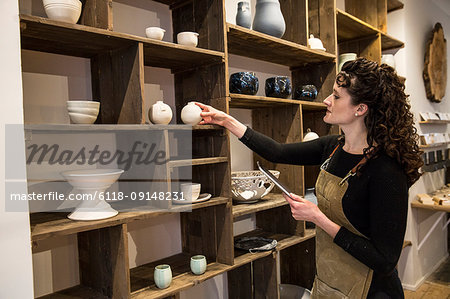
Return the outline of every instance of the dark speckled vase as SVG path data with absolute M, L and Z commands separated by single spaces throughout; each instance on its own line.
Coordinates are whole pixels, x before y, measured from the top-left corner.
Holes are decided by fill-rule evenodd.
M 266 81 L 265 88 L 265 92 L 267 97 L 286 98 L 290 96 L 291 94 L 291 83 L 289 77 L 283 76 L 278 76 L 276 77 L 272 77 L 267 79 Z
M 234 93 L 250 95 L 255 95 L 257 92 L 259 87 L 259 83 L 258 79 L 253 72 L 239 72 L 237 73 L 233 73 L 230 77 L 230 82 L 229 86 L 230 90 L 230 93 Z
M 317 88 L 313 85 L 304 85 L 296 88 L 294 94 L 294 99 L 301 100 L 312 101 L 317 98 L 317 94 L 318 94 Z

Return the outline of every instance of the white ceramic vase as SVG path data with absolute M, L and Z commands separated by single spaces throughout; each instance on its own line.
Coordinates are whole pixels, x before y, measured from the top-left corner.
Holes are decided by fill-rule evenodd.
M 257 0 L 256 4 L 255 17 L 254 17 L 252 29 L 256 31 L 280 38 L 284 35 L 286 27 L 285 21 L 278 0 Z
M 196 125 L 202 120 L 202 118 L 200 114 L 202 111 L 200 107 L 195 104 L 195 102 L 190 102 L 182 109 L 181 114 L 181 119 L 185 124 Z
M 158 101 L 154 104 L 153 104 L 149 110 L 148 114 L 150 121 L 154 124 L 169 124 L 172 118 L 173 114 L 171 109 L 169 105 L 166 104 L 162 101 Z

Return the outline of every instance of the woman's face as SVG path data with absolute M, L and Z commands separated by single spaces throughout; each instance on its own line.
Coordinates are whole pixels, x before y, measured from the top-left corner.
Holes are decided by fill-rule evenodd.
M 327 107 L 326 114 L 323 119 L 326 123 L 340 125 L 340 126 L 350 124 L 356 120 L 360 116 L 355 116 L 358 106 L 354 106 L 351 102 L 351 98 L 345 87 L 339 87 L 335 82 L 333 88 L 333 93 L 329 96 L 323 101 Z

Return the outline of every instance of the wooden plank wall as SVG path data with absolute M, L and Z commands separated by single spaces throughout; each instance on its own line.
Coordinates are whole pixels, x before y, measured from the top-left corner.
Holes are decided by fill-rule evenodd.
M 79 22 L 81 24 L 98 28 L 110 30 L 113 31 L 113 21 L 112 0 L 82 0 L 83 3 L 82 8 L 82 13 Z
M 127 298 L 129 293 L 130 286 L 128 256 L 128 240 L 126 223 L 123 225 L 115 226 L 79 233 L 78 234 L 78 246 L 80 274 L 80 284 L 86 286 L 91 287 L 109 298 Z
M 302 45 L 307 45 L 308 33 L 307 12 L 307 7 L 306 0 L 279 0 L 283 16 L 285 20 L 286 26 L 286 30 L 282 38 Z

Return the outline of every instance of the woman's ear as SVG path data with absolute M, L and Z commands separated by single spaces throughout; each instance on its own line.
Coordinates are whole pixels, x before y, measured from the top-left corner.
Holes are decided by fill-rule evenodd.
M 368 111 L 368 107 L 367 105 L 362 103 L 363 104 L 359 104 L 357 110 L 357 111 L 360 116 L 364 116 L 367 112 Z

